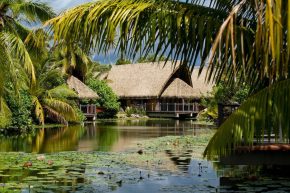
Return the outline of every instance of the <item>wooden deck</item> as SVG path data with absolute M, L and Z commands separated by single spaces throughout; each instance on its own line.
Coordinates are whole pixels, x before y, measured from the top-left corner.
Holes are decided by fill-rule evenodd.
M 93 119 L 93 121 L 96 120 L 97 116 L 97 106 L 95 105 L 80 105 L 80 110 L 82 111 L 86 118 Z
M 153 117 L 169 117 L 178 118 L 182 116 L 192 117 L 202 110 L 201 106 L 197 103 L 151 103 L 147 104 L 144 104 L 144 107 L 143 107 L 146 112 L 148 116 Z

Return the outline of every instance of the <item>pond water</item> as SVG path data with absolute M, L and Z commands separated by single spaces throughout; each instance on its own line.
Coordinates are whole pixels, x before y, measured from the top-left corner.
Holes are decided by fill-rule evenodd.
M 67 151 L 78 151 L 82 152 L 87 151 L 104 151 L 117 152 L 126 150 L 132 146 L 143 140 L 153 138 L 171 135 L 175 136 L 186 135 L 197 135 L 205 129 L 213 126 L 198 124 L 192 121 L 164 120 L 113 120 L 111 121 L 99 121 L 94 124 L 86 124 L 83 126 L 78 125 L 74 126 L 49 128 L 40 129 L 33 134 L 22 136 L 4 136 L 0 137 L 0 152 L 22 152 L 49 153 Z
M 194 150 L 186 148 L 177 150 L 166 149 L 155 156 L 163 156 L 168 162 L 170 170 L 157 170 L 160 161 L 153 161 L 142 168 L 137 168 L 122 163 L 133 155 L 125 153 L 146 139 L 168 136 L 184 136 L 191 135 L 199 137 L 204 131 L 208 131 L 212 126 L 198 124 L 192 121 L 158 120 L 136 120 L 134 121 L 100 121 L 95 124 L 87 124 L 83 126 L 76 126 L 60 128 L 49 128 L 41 129 L 34 134 L 24 136 L 0 137 L 0 188 L 0 192 L 8 192 L 14 189 L 24 193 L 45 192 L 53 193 L 80 192 L 84 193 L 105 192 L 126 193 L 132 192 L 136 193 L 159 192 L 238 192 L 290 192 L 290 166 L 279 163 L 267 165 L 256 162 L 244 166 L 242 162 L 228 166 L 219 162 L 205 160 L 193 157 Z M 31 152 L 38 153 L 45 153 L 46 158 L 54 161 L 54 165 L 48 166 L 46 162 L 36 161 L 36 154 L 30 154 Z M 22 168 L 23 162 L 33 159 L 33 168 Z M 290 155 L 283 155 L 287 160 Z M 238 158 L 228 159 L 232 161 Z M 89 152 L 88 154 L 82 152 Z

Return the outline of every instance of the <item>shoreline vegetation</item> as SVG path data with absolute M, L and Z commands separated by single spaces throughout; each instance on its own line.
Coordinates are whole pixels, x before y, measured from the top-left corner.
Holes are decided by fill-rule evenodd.
M 122 152 L 113 153 L 97 152 L 63 152 L 47 154 L 41 154 L 17 152 L 10 152 L 0 153 L 0 177 L 7 179 L 7 183 L 1 184 L 0 190 L 6 192 L 19 191 L 23 189 L 38 191 L 51 190 L 72 190 L 78 187 L 81 190 L 88 191 L 95 186 L 101 186 L 98 188 L 113 187 L 117 188 L 120 184 L 120 180 L 124 184 L 133 184 L 143 180 L 147 174 L 153 178 L 161 175 L 165 176 L 171 173 L 182 175 L 177 168 L 173 166 L 168 156 L 165 155 L 167 151 L 178 152 L 187 152 L 188 158 L 203 159 L 202 155 L 208 141 L 214 134 L 215 130 L 209 129 L 197 136 L 173 136 L 161 137 L 153 139 L 145 140 Z M 8 182 L 13 180 L 11 179 L 21 179 L 21 183 Z M 140 177 L 141 172 L 144 177 Z M 179 158 L 184 160 L 184 157 Z

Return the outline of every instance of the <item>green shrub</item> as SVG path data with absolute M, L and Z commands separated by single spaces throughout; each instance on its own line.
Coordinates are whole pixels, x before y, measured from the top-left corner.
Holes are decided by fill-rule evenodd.
M 211 119 L 216 120 L 218 117 L 218 105 L 219 103 L 228 104 L 236 103 L 240 104 L 244 101 L 245 101 L 247 97 L 249 94 L 249 88 L 247 85 L 239 86 L 240 87 L 226 85 L 222 82 L 221 82 L 213 88 L 213 90 L 206 96 L 202 97 L 201 102 L 201 104 L 207 108 L 207 109 L 201 112 L 200 112 L 198 117 L 205 120 L 207 119 Z
M 98 113 L 98 117 L 103 118 L 110 118 L 115 117 L 120 108 L 120 104 L 118 101 L 118 97 L 113 91 L 107 84 L 105 81 L 98 80 L 94 79 L 90 79 L 85 83 L 92 89 L 101 97 L 93 102 L 98 106 L 105 108 L 105 111 L 101 113 Z

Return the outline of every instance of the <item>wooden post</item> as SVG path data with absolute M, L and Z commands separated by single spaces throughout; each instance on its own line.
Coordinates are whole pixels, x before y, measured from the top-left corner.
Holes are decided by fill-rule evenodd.
M 182 110 L 184 113 L 184 99 L 182 99 Z
M 224 118 L 223 105 L 224 104 L 219 103 L 218 106 L 218 125 L 219 127 L 222 123 Z

